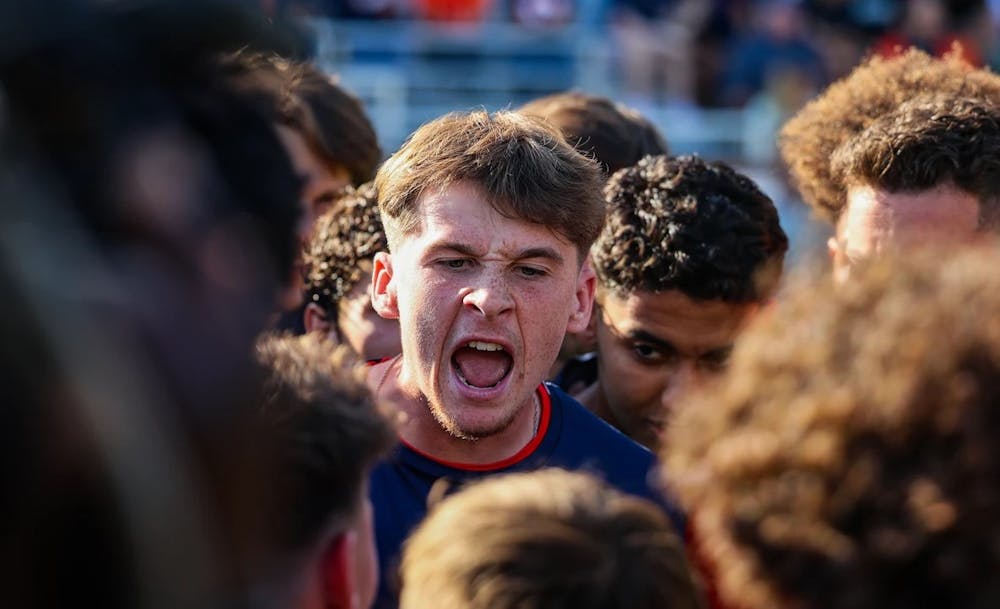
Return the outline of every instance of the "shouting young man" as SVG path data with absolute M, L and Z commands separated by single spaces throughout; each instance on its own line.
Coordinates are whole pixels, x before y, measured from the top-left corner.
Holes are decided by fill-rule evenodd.
M 647 483 L 654 457 L 587 411 L 558 388 L 543 383 L 566 332 L 583 330 L 588 323 L 595 290 L 595 275 L 585 260 L 591 243 L 600 232 L 604 216 L 599 169 L 541 121 L 515 113 L 447 115 L 422 127 L 380 170 L 375 181 L 390 251 L 376 254 L 373 270 L 373 303 L 380 316 L 399 319 L 403 353 L 370 369 L 369 379 L 376 401 L 400 414 L 399 448 L 374 471 L 371 483 L 381 567 L 386 574 L 393 573 L 403 539 L 425 514 L 428 496 L 488 475 L 550 466 L 593 471 L 625 492 L 661 500 Z M 393 607 L 397 602 L 389 578 L 384 579 L 376 607 Z

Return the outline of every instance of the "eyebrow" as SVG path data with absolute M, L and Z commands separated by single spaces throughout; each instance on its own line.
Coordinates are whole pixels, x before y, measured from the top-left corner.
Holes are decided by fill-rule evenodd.
M 551 260 L 558 263 L 562 263 L 565 259 L 555 249 L 547 247 L 534 247 L 522 250 L 516 253 L 512 258 L 514 260 L 521 260 L 535 258 L 539 258 Z M 472 257 L 480 257 L 482 254 L 465 243 L 448 241 L 437 244 L 430 248 L 433 251 L 450 250 L 462 255 Z
M 671 353 L 680 353 L 676 346 L 666 340 L 662 339 L 643 330 L 634 330 L 627 333 L 625 336 L 628 340 L 645 342 L 653 345 L 662 352 Z M 701 360 L 710 359 L 721 359 L 729 356 L 733 350 L 734 346 L 733 344 L 723 346 L 708 350 L 699 354 L 697 359 Z
M 670 342 L 653 335 L 643 330 L 634 330 L 629 332 L 625 335 L 629 340 L 649 343 L 655 346 L 662 351 L 672 353 L 679 353 L 678 349 Z

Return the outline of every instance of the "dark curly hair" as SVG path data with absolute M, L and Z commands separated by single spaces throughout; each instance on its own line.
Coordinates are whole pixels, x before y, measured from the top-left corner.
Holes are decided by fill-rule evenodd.
M 388 251 L 388 246 L 379 211 L 376 191 L 370 182 L 340 198 L 331 209 L 318 218 L 303 252 L 303 263 L 302 270 L 306 301 L 318 304 L 329 312 L 335 313 L 339 302 L 354 286 L 362 276 L 361 261 L 369 260 L 379 251 Z
M 600 163 L 606 175 L 610 175 L 619 170 L 633 165 L 647 155 L 664 155 L 669 153 L 667 143 L 655 125 L 637 111 L 617 103 L 605 97 L 590 95 L 579 92 L 561 92 L 533 100 L 518 109 L 519 112 L 542 118 L 559 131 L 567 141 L 582 153 L 595 159 Z
M 719 162 L 709 163 L 695 156 L 667 157 L 645 157 L 634 167 L 622 170 L 613 175 L 606 186 L 607 218 L 603 231 L 592 249 L 592 258 L 601 286 L 619 294 L 640 290 L 652 292 L 677 290 L 694 299 L 744 303 L 765 300 L 773 290 L 781 272 L 788 241 L 780 226 L 777 212 L 771 200 L 748 178 Z
M 957 55 L 938 59 L 914 48 L 894 58 L 871 57 L 857 67 L 851 74 L 827 88 L 822 94 L 808 104 L 783 126 L 779 139 L 781 155 L 802 198 L 819 215 L 831 221 L 837 221 L 845 202 L 845 188 L 833 174 L 830 161 L 835 150 L 845 142 L 864 130 L 877 119 L 911 98 L 934 93 L 958 99 L 968 96 L 1000 103 L 1000 77 L 985 69 L 976 69 L 963 62 Z
M 903 261 L 878 260 L 844 285 L 833 285 L 827 276 L 798 286 L 743 334 L 723 382 L 679 407 L 665 443 L 666 476 L 689 511 L 694 540 L 715 572 L 714 580 L 723 600 L 746 609 L 805 607 L 812 609 L 955 607 L 986 609 L 1000 606 L 1000 442 L 1000 274 L 1000 253 L 989 248 L 958 253 L 920 252 Z
M 860 183 L 875 186 L 892 192 L 930 189 L 940 184 L 949 182 L 980 200 L 980 216 L 982 225 L 995 226 L 1000 204 L 1000 106 L 984 100 L 935 96 L 914 99 L 899 106 L 896 110 L 881 117 L 861 133 L 838 148 L 831 161 L 833 175 L 843 184 Z

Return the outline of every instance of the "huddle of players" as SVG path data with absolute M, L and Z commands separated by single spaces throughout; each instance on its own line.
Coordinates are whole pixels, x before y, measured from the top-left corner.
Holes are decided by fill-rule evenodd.
M 339 588 L 340 606 L 376 607 L 701 607 L 708 601 L 726 607 L 997 606 L 1000 590 L 992 575 L 1000 561 L 994 521 L 1000 507 L 995 441 L 1000 393 L 999 256 L 988 247 L 1000 208 L 1000 76 L 912 51 L 893 59 L 870 59 L 803 109 L 782 131 L 781 150 L 803 199 L 835 226 L 829 247 L 836 282 L 800 280 L 774 301 L 788 243 L 771 200 L 738 171 L 692 156 L 670 157 L 664 139 L 640 116 L 603 99 L 568 93 L 538 100 L 513 113 L 449 115 L 422 127 L 379 169 L 374 184 L 360 184 L 375 168 L 352 172 L 313 142 L 296 166 L 343 167 L 356 187 L 336 198 L 337 185 L 302 197 L 315 216 L 303 248 L 304 303 L 297 310 L 308 336 L 266 340 L 259 349 L 279 380 L 317 408 L 330 395 L 372 417 L 371 400 L 395 422 L 366 418 L 354 443 L 334 440 L 357 456 L 346 521 L 316 549 L 316 560 L 342 574 L 312 583 L 314 601 Z M 346 344 L 369 365 L 361 388 L 330 368 L 335 343 Z M 652 455 L 599 422 L 590 412 L 662 456 L 665 468 L 658 478 Z M 287 123 L 307 143 L 320 121 Z M 933 253 L 897 253 L 913 244 L 934 246 Z M 543 383 L 559 355 L 554 384 Z M 702 573 L 703 585 L 691 574 L 690 557 Z M 300 432 L 323 427 L 302 419 Z

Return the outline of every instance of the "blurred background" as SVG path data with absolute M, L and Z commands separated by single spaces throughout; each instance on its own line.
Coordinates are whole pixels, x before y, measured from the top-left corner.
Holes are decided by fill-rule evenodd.
M 792 239 L 792 260 L 798 260 L 824 240 L 815 234 L 822 231 L 793 199 L 777 159 L 775 135 L 781 124 L 826 85 L 844 75 L 870 52 L 888 55 L 913 44 L 939 56 L 959 44 L 966 59 L 975 65 L 996 65 L 1000 60 L 996 34 L 1000 18 L 1000 0 L 274 0 L 260 0 L 265 13 L 300 23 L 303 49 L 365 101 L 385 151 L 394 151 L 419 124 L 449 111 L 481 107 L 491 110 L 510 108 L 551 92 L 573 89 L 606 96 L 640 110 L 662 130 L 675 154 L 690 153 L 727 161 L 753 176 L 781 207 L 783 222 Z

